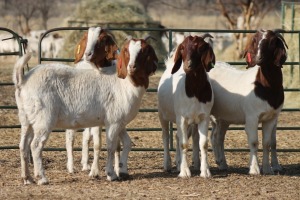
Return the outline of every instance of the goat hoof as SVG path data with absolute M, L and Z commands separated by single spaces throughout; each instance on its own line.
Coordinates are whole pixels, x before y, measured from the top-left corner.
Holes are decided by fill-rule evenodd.
M 35 183 L 35 181 L 30 177 L 26 179 L 24 179 L 24 185 L 29 185 Z
M 107 176 L 107 180 L 110 181 L 115 181 L 119 179 L 117 175 L 114 173 L 109 173 L 108 171 Z
M 90 165 L 86 164 L 88 165 L 83 165 L 82 170 L 83 171 L 89 171 L 91 169 Z
M 92 178 L 99 178 L 100 176 L 98 170 L 97 172 L 93 171 L 92 170 L 89 174 L 89 177 Z
M 250 167 L 249 174 L 252 175 L 260 175 L 260 169 L 258 165 L 253 165 L 251 166 Z
M 181 170 L 179 175 L 178 176 L 178 177 L 183 178 L 190 178 L 191 177 L 191 173 L 189 169 L 189 168 L 184 169 L 186 170 Z
M 200 177 L 205 178 L 210 178 L 211 176 L 210 170 L 209 169 L 201 171 L 200 176 Z
M 38 185 L 45 185 L 49 184 L 49 182 L 47 178 L 43 178 L 38 181 Z

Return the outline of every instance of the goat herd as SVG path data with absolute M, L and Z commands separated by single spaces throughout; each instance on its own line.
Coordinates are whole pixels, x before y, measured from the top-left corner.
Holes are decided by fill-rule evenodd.
M 112 34 L 107 30 L 97 27 L 91 27 L 83 36 L 75 48 L 75 68 L 62 64 L 54 63 L 40 64 L 24 75 L 23 70 L 31 56 L 29 52 L 20 58 L 15 65 L 13 75 L 13 81 L 15 85 L 15 94 L 21 126 L 20 154 L 21 160 L 21 175 L 25 184 L 35 183 L 29 171 L 30 151 L 31 150 L 34 167 L 34 176 L 38 179 L 36 184 L 47 184 L 48 182 L 42 163 L 42 150 L 53 128 L 66 128 L 66 140 L 68 160 L 67 167 L 69 172 L 73 173 L 73 143 L 75 129 L 85 128 L 83 135 L 82 164 L 84 170 L 90 170 L 89 176 L 96 177 L 100 175 L 99 164 L 99 154 L 101 146 L 100 130 L 105 126 L 107 147 L 107 161 L 105 171 L 109 181 L 123 179 L 128 176 L 127 161 L 131 146 L 131 140 L 126 130 L 126 125 L 135 118 L 138 112 L 142 98 L 149 84 L 149 77 L 157 70 L 158 60 L 154 48 L 146 42 L 150 37 L 143 39 L 128 37 L 120 52 Z M 179 172 L 179 177 L 190 177 L 191 173 L 187 161 L 188 137 L 193 136 L 193 157 L 194 167 L 201 170 L 200 176 L 206 178 L 211 177 L 207 156 L 208 146 L 208 127 L 211 120 L 212 126 L 211 142 L 216 162 L 220 169 L 227 169 L 227 165 L 224 152 L 224 140 L 226 132 L 230 124 L 244 124 L 250 150 L 250 159 L 249 174 L 257 175 L 261 173 L 257 158 L 258 144 L 258 124 L 262 122 L 263 138 L 262 174 L 271 174 L 282 169 L 278 162 L 276 151 L 276 131 L 277 119 L 283 105 L 284 99 L 282 73 L 281 68 L 287 58 L 287 46 L 283 37 L 278 31 L 268 30 L 259 30 L 251 37 L 246 47 L 244 56 L 248 65 L 247 70 L 238 70 L 223 62 L 217 62 L 211 44 L 204 39 L 213 37 L 208 33 L 201 36 L 186 36 L 165 61 L 166 69 L 161 78 L 158 88 L 158 113 L 162 128 L 164 151 L 164 171 L 171 171 L 171 160 L 169 152 L 169 137 L 168 122 L 174 122 L 177 126 L 177 137 L 176 165 Z M 94 159 L 91 168 L 88 163 L 88 140 L 92 135 L 94 142 Z M 120 155 L 120 146 L 122 142 L 123 147 Z M 268 159 L 271 150 L 271 163 Z M 200 162 L 199 150 L 201 154 Z

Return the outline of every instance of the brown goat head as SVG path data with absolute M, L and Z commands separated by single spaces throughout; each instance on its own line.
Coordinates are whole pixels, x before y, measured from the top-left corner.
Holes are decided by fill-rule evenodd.
M 116 43 L 113 35 L 106 30 L 102 28 L 99 34 L 98 39 L 94 47 L 94 52 L 90 60 L 93 63 L 99 68 L 109 66 L 111 66 L 111 62 L 112 60 L 116 60 L 118 55 L 118 47 Z M 75 59 L 74 64 L 78 63 L 82 58 L 85 52 L 88 38 L 88 34 L 86 31 L 82 37 L 78 44 L 76 45 L 75 52 Z
M 274 65 L 280 67 L 283 65 L 287 58 L 287 54 L 286 50 L 288 47 L 284 39 L 280 33 L 279 34 L 279 30 L 260 30 L 255 33 L 250 40 L 247 45 L 245 50 L 244 57 L 246 57 L 246 61 L 248 65 L 248 67 L 252 67 L 256 65 L 256 64 L 261 65 Z
M 186 37 L 182 43 L 178 46 L 176 51 L 174 61 L 174 65 L 171 73 L 173 74 L 178 71 L 183 61 L 183 67 L 185 72 L 187 73 L 197 68 L 202 67 L 208 72 L 212 69 L 214 64 L 215 64 L 215 55 L 211 46 L 211 45 L 204 40 L 207 37 L 213 38 L 210 34 L 205 34 L 201 37 L 197 36 L 190 36 Z
M 154 50 L 152 46 L 144 39 L 135 39 L 129 38 L 124 44 L 121 50 L 118 60 L 117 69 L 118 77 L 124 79 L 128 74 L 136 86 L 144 86 L 147 88 L 149 84 L 149 76 L 153 74 L 156 71 L 158 63 L 158 59 Z

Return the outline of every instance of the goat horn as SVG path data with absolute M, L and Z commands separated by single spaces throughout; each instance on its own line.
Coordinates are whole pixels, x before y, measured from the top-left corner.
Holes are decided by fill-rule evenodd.
M 111 37 L 115 44 L 117 44 L 115 37 L 111 30 L 107 28 L 101 30 L 107 31 L 105 32 Z
M 277 34 L 283 32 L 285 32 L 285 30 L 281 29 L 273 29 L 272 31 Z
M 201 36 L 204 40 L 206 37 L 213 38 L 213 36 L 208 33 L 206 33 Z
M 156 41 L 157 41 L 157 39 L 150 35 L 148 35 L 144 37 L 145 42 L 146 41 L 151 38 L 152 39 Z

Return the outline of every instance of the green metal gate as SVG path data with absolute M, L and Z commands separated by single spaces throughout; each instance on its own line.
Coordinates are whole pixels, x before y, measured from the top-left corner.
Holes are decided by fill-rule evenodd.
M 167 32 L 169 39 L 169 49 L 172 49 L 172 33 L 177 32 L 210 33 L 225 33 L 240 34 L 253 33 L 257 31 L 253 30 L 248 31 L 244 30 L 217 30 L 195 29 L 176 29 L 146 28 L 110 28 L 111 32 L 118 31 L 130 31 Z M 75 60 L 72 58 L 50 58 L 42 57 L 41 49 L 43 40 L 47 35 L 54 32 L 67 31 L 80 31 L 87 30 L 88 27 L 62 27 L 48 30 L 41 38 L 39 44 L 39 49 L 38 62 L 40 63 L 48 61 L 57 62 L 72 62 Z M 285 31 L 283 36 L 289 35 L 293 36 L 293 38 L 298 40 L 298 49 L 296 49 L 295 58 L 297 59 L 285 63 L 286 66 L 297 66 L 300 70 L 300 31 Z M 21 51 L 2 54 L 0 52 L 0 55 L 22 55 L 22 42 L 25 42 L 17 34 L 10 30 L 4 28 L 0 28 L 2 30 L 12 33 L 15 38 L 18 39 L 20 50 Z M 141 132 L 154 131 L 161 132 L 161 127 L 148 127 L 146 128 L 128 128 L 127 131 L 130 132 Z M 300 126 L 285 126 L 283 127 L 277 127 L 277 130 L 289 131 L 293 130 L 300 131 Z M 285 93 L 293 92 L 294 93 L 300 94 L 300 81 L 297 87 L 289 88 L 285 88 Z M 138 151 L 162 151 L 162 148 L 134 148 L 131 150 Z M 8 125 L 0 126 L 0 130 L 3 129 L 20 129 L 19 123 L 14 125 Z M 284 108 L 281 112 L 300 112 L 300 106 L 293 108 Z M 0 105 L 0 109 L 17 109 L 15 102 L 11 102 L 11 106 L 6 106 Z M 278 149 L 278 152 L 300 152 L 299 148 L 295 149 Z M 139 110 L 139 112 L 157 112 L 157 109 L 149 108 L 144 108 Z M 226 60 L 232 65 L 239 65 L 244 66 L 247 64 L 244 62 L 235 62 Z M 46 148 L 43 150 L 49 151 L 66 150 L 63 146 L 62 148 Z M 0 146 L 0 149 L 18 149 L 18 146 Z M 244 130 L 244 127 L 236 126 L 238 127 L 230 127 L 229 131 L 230 130 Z M 156 93 L 158 88 L 150 88 L 146 91 L 149 93 Z M 226 149 L 226 151 L 249 151 L 249 149 Z M 173 136 L 173 132 L 177 130 L 170 123 L 170 134 Z M 170 148 L 172 150 L 174 150 L 173 137 L 171 137 Z M 13 83 L 0 83 L 0 87 L 2 86 L 13 85 Z M 53 132 L 63 132 L 66 130 L 53 130 Z M 75 150 L 81 150 L 81 148 L 75 148 Z M 162 60 L 159 64 L 163 65 Z M 261 127 L 258 128 L 261 130 Z M 299 77 L 300 79 L 300 72 Z

